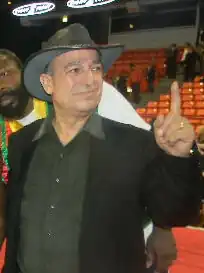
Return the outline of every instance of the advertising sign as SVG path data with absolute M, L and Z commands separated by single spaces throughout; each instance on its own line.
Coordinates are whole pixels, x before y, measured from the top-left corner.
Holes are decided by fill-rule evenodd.
M 55 8 L 55 4 L 52 2 L 40 2 L 36 3 L 32 3 L 20 6 L 16 8 L 12 11 L 13 15 L 21 17 L 24 16 L 30 16 L 43 14 L 51 11 Z
M 104 5 L 109 4 L 116 1 L 117 0 L 70 0 L 67 2 L 67 6 L 70 8 L 86 8 L 100 6 Z

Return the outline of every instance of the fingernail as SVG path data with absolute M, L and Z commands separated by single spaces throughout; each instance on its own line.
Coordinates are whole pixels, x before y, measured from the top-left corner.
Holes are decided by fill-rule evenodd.
M 176 81 L 174 81 L 172 85 L 173 88 L 175 89 L 179 88 L 178 82 Z

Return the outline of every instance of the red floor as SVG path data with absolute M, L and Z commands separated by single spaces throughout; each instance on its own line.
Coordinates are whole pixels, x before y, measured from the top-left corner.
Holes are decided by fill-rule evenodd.
M 3 267 L 4 259 L 5 248 L 5 244 L 4 244 L 0 253 L 0 273 L 2 268 Z
M 204 230 L 187 228 L 183 228 L 179 229 L 175 229 L 174 232 L 176 238 L 178 250 L 178 258 L 173 267 L 171 268 L 170 273 L 204 273 Z M 3 264 L 4 254 L 4 247 L 0 254 L 0 272 Z
M 180 229 L 175 229 L 174 232 L 176 238 L 178 250 L 178 258 L 174 265 L 170 271 L 170 273 L 203 273 L 204 271 L 204 230 L 187 228 L 182 228 Z

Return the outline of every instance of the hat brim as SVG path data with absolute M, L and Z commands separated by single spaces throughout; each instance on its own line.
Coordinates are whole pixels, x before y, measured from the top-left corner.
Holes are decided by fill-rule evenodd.
M 25 87 L 30 94 L 30 95 L 43 101 L 52 102 L 52 97 L 45 92 L 41 84 L 40 79 L 40 75 L 45 72 L 46 66 L 56 57 L 64 53 L 75 50 L 84 49 L 94 49 L 100 52 L 102 60 L 104 67 L 104 72 L 106 73 L 112 65 L 119 57 L 124 50 L 124 46 L 116 44 L 118 45 L 99 46 L 95 47 L 96 46 L 75 46 L 55 47 L 48 49 L 40 51 L 30 56 L 28 60 L 26 61 L 22 75 L 22 80 Z

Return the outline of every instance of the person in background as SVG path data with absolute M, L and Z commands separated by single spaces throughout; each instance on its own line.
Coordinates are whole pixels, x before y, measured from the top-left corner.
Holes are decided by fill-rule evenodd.
M 133 100 L 137 105 L 139 103 L 141 99 L 140 92 L 140 86 L 142 75 L 142 71 L 136 65 L 132 64 L 130 64 L 130 72 L 127 83 L 127 87 L 130 88 L 131 88 L 132 92 Z
M 202 29 L 201 28 L 200 35 L 200 43 L 204 45 L 204 30 Z
M 177 67 L 177 60 L 178 52 L 177 45 L 173 43 L 173 44 L 169 45 L 171 46 L 166 50 L 166 69 L 167 77 L 170 79 L 176 79 Z
M 202 76 L 203 66 L 203 48 L 201 44 L 200 44 L 196 46 L 195 51 L 197 55 L 195 69 L 195 79 L 198 75 L 199 77 Z
M 1 174 L 0 194 L 1 198 L 0 209 L 0 245 L 2 245 L 4 238 L 4 232 L 5 224 L 4 220 L 5 212 L 5 207 L 6 185 L 8 181 L 8 171 L 9 167 L 8 160 L 8 152 L 7 148 L 8 138 L 10 134 L 15 132 L 20 129 L 25 125 L 35 120 L 41 116 L 41 118 L 45 117 L 46 107 L 45 108 L 46 102 L 41 102 L 36 99 L 32 99 L 21 84 L 21 76 L 22 64 L 19 58 L 12 52 L 8 50 L 4 49 L 0 49 L 0 118 L 1 134 L 0 138 L 1 144 L 1 151 L 3 159 L 3 165 Z
M 147 70 L 147 74 L 148 90 L 151 93 L 155 92 L 154 91 L 154 85 L 156 77 L 156 69 L 155 60 L 154 58 L 149 66 L 148 66 Z
M 185 60 L 186 58 L 186 56 L 188 53 L 190 47 L 192 47 L 192 45 L 188 42 L 187 41 L 184 45 L 184 47 L 180 62 L 181 62 L 182 65 Z
M 120 93 L 121 93 L 126 99 L 128 95 L 127 90 L 127 77 L 122 75 L 123 76 L 118 76 L 118 80 L 115 86 Z
M 34 98 L 31 98 L 21 83 L 21 73 L 23 65 L 20 59 L 16 55 L 16 54 L 6 49 L 0 49 L 0 123 L 1 129 L 0 134 L 2 161 L 3 163 L 1 175 L 0 192 L 0 246 L 3 244 L 5 232 L 5 207 L 6 189 L 6 185 L 8 181 L 8 172 L 9 168 L 8 157 L 8 148 L 7 150 L 8 139 L 11 134 L 16 132 L 21 129 L 26 125 L 30 124 L 38 119 L 46 117 L 49 108 L 47 103 L 38 100 Z
M 198 55 L 193 46 L 191 45 L 187 47 L 187 52 L 183 61 L 184 71 L 184 80 L 185 82 L 189 82 L 193 81 L 196 75 L 196 63 L 198 59 Z

